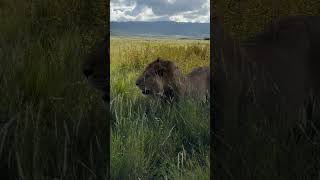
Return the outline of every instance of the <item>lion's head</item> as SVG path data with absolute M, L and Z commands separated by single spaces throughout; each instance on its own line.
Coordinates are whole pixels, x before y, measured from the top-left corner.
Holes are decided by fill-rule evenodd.
M 141 76 L 136 80 L 136 84 L 141 91 L 143 95 L 155 96 L 160 97 L 166 100 L 172 100 L 177 97 L 181 92 L 181 86 L 177 83 L 182 83 L 182 75 L 176 65 L 172 61 L 164 60 L 159 58 L 148 65 Z
M 103 92 L 103 100 L 106 101 L 109 99 L 109 84 L 110 80 L 109 69 L 109 43 L 107 38 L 105 38 L 103 42 L 97 43 L 93 48 L 84 61 L 82 68 L 83 73 L 86 77 L 90 84 L 95 88 Z

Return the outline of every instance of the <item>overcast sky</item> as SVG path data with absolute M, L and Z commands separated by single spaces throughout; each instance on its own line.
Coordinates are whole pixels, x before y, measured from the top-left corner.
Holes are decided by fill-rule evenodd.
M 111 0 L 110 9 L 111 21 L 166 21 L 189 22 L 209 22 L 210 16 L 210 9 L 209 0 Z

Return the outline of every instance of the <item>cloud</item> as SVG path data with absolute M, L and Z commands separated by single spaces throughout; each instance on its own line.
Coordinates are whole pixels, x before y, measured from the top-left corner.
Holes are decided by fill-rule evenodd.
M 111 0 L 111 21 L 166 21 L 189 22 L 209 22 L 210 13 L 210 9 L 209 0 Z

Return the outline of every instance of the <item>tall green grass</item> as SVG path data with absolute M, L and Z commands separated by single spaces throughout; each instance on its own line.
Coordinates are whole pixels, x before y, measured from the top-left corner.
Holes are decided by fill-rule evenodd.
M 89 87 L 81 72 L 80 66 L 84 55 L 88 52 L 88 49 L 100 35 L 95 24 L 82 27 L 80 15 L 94 9 L 89 6 L 84 9 L 80 1 L 67 0 L 63 1 L 35 1 L 5 0 L 0 2 L 0 118 L 0 179 L 22 179 L 29 180 L 60 179 L 103 179 L 107 173 L 105 161 L 106 157 L 106 119 L 107 115 L 101 103 L 99 94 Z M 87 34 L 87 29 L 91 29 L 97 35 Z M 98 20 L 88 16 L 94 23 Z
M 185 99 L 175 105 L 166 105 L 161 103 L 156 100 L 144 97 L 135 85 L 135 81 L 147 64 L 159 57 L 169 59 L 175 62 L 184 73 L 190 72 L 192 68 L 200 66 L 208 66 L 210 61 L 209 44 L 207 41 L 187 40 L 170 40 L 119 38 L 111 38 L 111 94 L 112 98 L 111 107 L 114 119 L 111 125 L 111 179 L 209 179 L 209 103 L 204 104 L 190 99 Z
M 218 61 L 214 61 L 213 75 L 216 85 L 214 91 L 215 105 L 216 120 L 221 127 L 218 130 L 214 147 L 213 161 L 215 168 L 214 176 L 218 179 L 241 179 L 278 180 L 308 180 L 319 179 L 320 160 L 319 135 L 319 98 L 314 96 L 312 104 L 313 117 L 308 117 L 310 99 L 306 99 L 305 104 L 301 104 L 299 110 L 289 112 L 285 109 L 290 105 L 281 88 L 274 93 L 272 89 L 280 77 L 271 78 L 265 74 L 274 75 L 273 71 L 268 73 L 265 68 L 258 63 L 253 66 L 242 57 L 226 60 L 224 56 L 218 57 L 222 49 L 215 48 L 213 54 Z M 255 38 L 259 32 L 273 20 L 290 15 L 319 15 L 319 4 L 313 3 L 316 1 L 284 0 L 271 2 L 250 0 L 245 2 L 236 1 L 222 2 L 218 5 L 216 0 L 213 5 L 220 6 L 223 10 L 225 30 L 231 31 L 232 38 L 245 40 L 249 37 Z M 283 74 L 287 76 L 287 70 L 283 68 Z M 279 47 L 278 42 L 274 41 L 275 46 Z M 268 97 L 270 101 L 261 99 Z M 242 92 L 248 92 L 245 96 Z M 280 53 L 282 48 L 277 49 Z M 240 64 L 235 63 L 238 59 Z M 270 112 L 268 108 L 274 109 Z M 279 64 L 274 63 L 274 67 Z

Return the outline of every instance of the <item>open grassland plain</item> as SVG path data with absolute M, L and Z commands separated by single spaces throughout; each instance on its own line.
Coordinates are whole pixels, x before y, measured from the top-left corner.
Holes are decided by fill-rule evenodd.
M 197 40 L 159 39 L 127 38 L 111 37 L 111 45 L 110 49 L 111 63 L 111 110 L 113 117 L 111 124 L 111 179 L 209 179 L 209 151 L 210 147 L 209 140 L 209 103 L 202 103 L 196 102 L 190 99 L 184 99 L 176 105 L 165 105 L 153 99 L 143 96 L 135 85 L 136 78 L 142 73 L 147 64 L 159 57 L 171 60 L 175 62 L 180 70 L 185 74 L 191 71 L 193 68 L 201 66 L 209 66 L 210 60 L 210 41 Z

